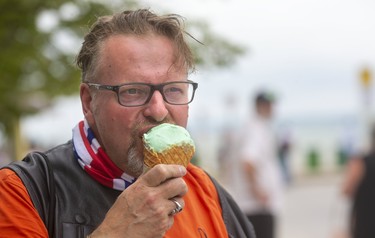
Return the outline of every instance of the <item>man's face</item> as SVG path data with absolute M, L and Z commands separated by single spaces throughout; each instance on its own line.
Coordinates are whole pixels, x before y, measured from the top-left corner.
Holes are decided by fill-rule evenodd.
M 163 122 L 167 122 L 186 127 L 188 115 L 188 105 L 171 105 L 163 101 L 162 95 L 156 90 L 148 104 L 136 107 L 125 107 L 119 104 L 115 92 L 107 90 L 97 90 L 88 88 L 87 84 L 81 84 L 81 97 L 84 114 L 98 141 L 114 163 L 120 168 L 130 175 L 139 176 L 143 171 L 143 154 L 142 135 L 152 127 Z M 133 82 L 140 82 L 158 84 L 173 81 L 187 81 L 187 73 L 185 68 L 175 66 L 175 50 L 171 41 L 165 37 L 153 35 L 139 37 L 118 35 L 108 38 L 101 47 L 97 72 L 95 83 L 110 85 L 116 85 Z
M 257 103 L 257 110 L 259 115 L 264 118 L 269 119 L 272 117 L 273 110 L 272 103 L 268 101 L 264 101 Z

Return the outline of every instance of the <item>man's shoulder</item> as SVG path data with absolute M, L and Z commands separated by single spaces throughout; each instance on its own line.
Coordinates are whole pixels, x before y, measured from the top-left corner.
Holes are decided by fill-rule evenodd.
M 66 142 L 66 143 L 58 145 L 44 152 L 44 153 L 46 156 L 50 156 L 57 155 L 61 153 L 72 153 L 73 151 L 73 145 L 72 140 L 70 140 Z
M 1 168 L 0 171 L 0 184 L 17 184 L 22 183 L 16 173 L 12 170 L 8 168 Z
M 56 167 L 56 165 L 61 165 L 62 161 L 66 161 L 67 156 L 73 156 L 73 146 L 70 141 L 66 143 L 59 145 L 44 152 L 34 151 L 27 154 L 22 160 L 18 161 L 14 161 L 5 166 L 1 168 L 2 174 L 4 176 L 9 175 L 9 171 L 13 171 L 13 173 L 18 175 L 24 182 L 30 179 L 37 179 L 44 180 L 47 175 L 49 171 L 51 166 Z
M 3 168 L 9 168 L 15 166 L 24 166 L 28 164 L 31 165 L 37 164 L 44 161 L 45 157 L 48 157 L 50 161 L 56 156 L 59 157 L 60 154 L 63 155 L 66 153 L 68 153 L 72 154 L 73 152 L 73 145 L 71 141 L 56 146 L 52 148 L 42 152 L 43 151 L 32 151 L 27 154 L 23 159 L 18 161 L 14 161 L 2 167 Z

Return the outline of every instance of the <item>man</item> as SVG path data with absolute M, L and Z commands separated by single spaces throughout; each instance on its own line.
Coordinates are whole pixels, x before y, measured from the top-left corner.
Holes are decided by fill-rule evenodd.
M 275 237 L 275 219 L 282 206 L 282 196 L 283 180 L 281 170 L 277 156 L 277 148 L 276 137 L 272 125 L 274 99 L 272 94 L 266 91 L 261 91 L 251 101 L 251 105 L 255 107 L 255 113 L 241 130 L 242 135 L 239 136 L 239 143 L 238 154 L 235 159 L 237 160 L 232 182 L 230 189 L 243 212 L 245 213 L 253 225 L 257 238 L 271 238 Z
M 157 16 L 148 10 L 143 9 L 135 11 L 127 11 L 113 15 L 99 18 L 85 38 L 80 52 L 77 58 L 77 65 L 82 69 L 82 83 L 80 87 L 80 96 L 85 120 L 79 123 L 73 130 L 73 140 L 43 153 L 31 153 L 21 162 L 16 162 L 0 171 L 0 228 L 2 236 L 43 237 L 154 237 L 254 237 L 251 224 L 247 223 L 237 206 L 222 188 L 201 169 L 191 164 L 187 168 L 177 165 L 158 165 L 143 174 L 143 154 L 142 135 L 154 126 L 167 122 L 186 127 L 188 115 L 188 103 L 192 101 L 197 84 L 188 80 L 188 73 L 194 69 L 193 57 L 184 37 L 181 18 L 176 15 Z M 181 96 L 182 90 L 188 93 Z
M 344 185 L 343 186 L 343 191 L 344 195 L 351 200 L 352 204 L 350 218 L 349 216 L 350 237 L 359 238 L 369 238 L 374 236 L 375 232 L 374 222 L 375 212 L 375 204 L 374 206 L 375 192 L 374 186 L 375 178 L 375 127 L 373 126 L 370 131 L 369 136 L 369 148 L 365 152 L 352 156 L 349 162 Z

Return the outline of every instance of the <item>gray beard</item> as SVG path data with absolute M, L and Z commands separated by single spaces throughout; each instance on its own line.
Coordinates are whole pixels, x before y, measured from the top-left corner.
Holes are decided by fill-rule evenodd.
M 130 147 L 128 151 L 127 162 L 127 167 L 128 173 L 129 173 L 135 177 L 139 177 L 143 172 L 144 166 L 143 159 L 144 161 L 143 154 L 141 154 L 139 149 L 137 148 L 135 143 L 133 143 Z

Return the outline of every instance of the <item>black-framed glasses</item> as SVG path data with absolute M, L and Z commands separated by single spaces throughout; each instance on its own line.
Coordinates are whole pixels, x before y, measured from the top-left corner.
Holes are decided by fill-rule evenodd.
M 93 83 L 86 83 L 89 87 L 94 88 L 98 90 L 108 90 L 116 92 L 118 99 L 119 104 L 126 107 L 133 107 L 145 105 L 149 102 L 155 91 L 159 91 L 162 96 L 164 101 L 170 104 L 175 105 L 184 105 L 188 104 L 193 101 L 195 91 L 198 87 L 198 83 L 189 80 L 187 81 L 177 81 L 169 82 L 161 84 L 136 83 L 127 83 L 119 85 L 105 85 Z

